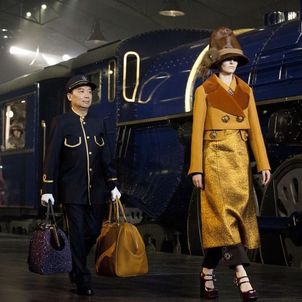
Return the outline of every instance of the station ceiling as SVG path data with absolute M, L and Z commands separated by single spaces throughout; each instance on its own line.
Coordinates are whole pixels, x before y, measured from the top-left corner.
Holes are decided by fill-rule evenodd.
M 0 60 L 1 64 L 0 83 L 44 67 L 61 59 L 64 54 L 74 57 L 105 42 L 95 42 L 87 40 L 91 33 L 94 23 L 98 21 L 100 30 L 107 42 L 126 38 L 142 32 L 168 28 L 201 28 L 210 29 L 223 25 L 233 28 L 256 28 L 263 27 L 264 14 L 274 11 L 299 11 L 299 0 L 206 0 L 178 0 L 179 6 L 186 14 L 181 17 L 167 17 L 159 15 L 159 11 L 165 4 L 165 0 L 27 0 L 0 0 Z M 27 50 L 26 55 L 10 54 L 10 46 L 15 46 Z M 41 4 L 46 4 L 47 9 L 41 9 Z M 26 12 L 31 12 L 31 16 L 26 16 Z

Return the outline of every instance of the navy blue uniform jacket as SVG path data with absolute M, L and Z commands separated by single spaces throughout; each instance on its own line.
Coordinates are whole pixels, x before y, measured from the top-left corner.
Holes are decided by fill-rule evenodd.
M 44 163 L 42 194 L 51 193 L 55 196 L 56 201 L 63 203 L 86 204 L 104 203 L 104 194 L 115 187 L 117 179 L 115 169 L 113 165 L 107 137 L 102 121 L 98 118 L 89 113 L 83 118 L 72 111 L 59 116 L 55 117 L 52 123 L 47 151 Z

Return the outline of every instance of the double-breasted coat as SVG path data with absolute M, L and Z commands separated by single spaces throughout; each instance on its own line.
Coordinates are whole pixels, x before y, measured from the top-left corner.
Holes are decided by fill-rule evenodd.
M 189 174 L 193 175 L 199 173 L 203 174 L 204 188 L 201 192 L 201 204 L 202 238 L 204 248 L 233 245 L 241 243 L 249 248 L 256 248 L 260 245 L 255 209 L 253 201 L 252 188 L 247 143 L 249 143 L 253 152 L 259 172 L 270 168 L 258 118 L 255 101 L 252 90 L 248 85 L 235 75 L 229 87 L 214 74 L 200 86 L 196 89 L 194 102 L 192 139 L 191 148 L 191 160 Z

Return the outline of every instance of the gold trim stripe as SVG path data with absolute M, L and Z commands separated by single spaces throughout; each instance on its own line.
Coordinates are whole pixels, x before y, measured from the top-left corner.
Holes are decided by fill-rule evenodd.
M 140 75 L 140 57 L 138 53 L 134 51 L 129 51 L 124 54 L 123 63 L 123 86 L 122 88 L 124 100 L 127 102 L 134 102 L 136 97 L 137 91 L 139 85 Z M 132 92 L 132 96 L 130 97 L 127 96 L 127 90 L 126 92 L 127 86 L 126 88 L 127 77 L 128 57 L 130 56 L 134 56 L 136 59 L 136 72 L 135 87 L 134 87 Z
M 96 136 L 94 136 L 94 140 L 96 144 L 97 145 L 101 147 L 103 147 L 105 143 L 102 137 L 101 136 L 102 143 L 99 143 L 96 138 Z
M 54 180 L 48 180 L 46 174 L 43 174 L 43 183 L 54 183 Z
M 87 137 L 85 129 L 83 125 L 84 121 L 84 118 L 80 118 L 80 123 L 84 139 L 86 155 L 87 167 L 86 166 L 87 172 L 87 183 L 88 195 L 88 199 L 89 205 L 91 205 L 90 188 L 91 183 L 90 174 L 90 170 L 89 172 L 90 165 L 89 150 L 88 143 L 86 137 Z
M 81 145 L 81 137 L 79 137 L 79 139 L 78 143 L 74 144 L 75 145 L 68 144 L 67 139 L 66 137 L 64 140 L 64 145 L 71 148 L 79 147 L 77 146 Z

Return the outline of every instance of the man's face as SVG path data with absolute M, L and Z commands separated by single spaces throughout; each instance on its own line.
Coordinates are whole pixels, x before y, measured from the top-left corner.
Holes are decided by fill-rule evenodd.
M 68 98 L 71 103 L 72 107 L 76 110 L 78 109 L 80 110 L 87 109 L 91 106 L 92 100 L 92 91 L 91 87 L 87 86 L 81 86 L 74 89 L 69 93 L 67 95 Z

